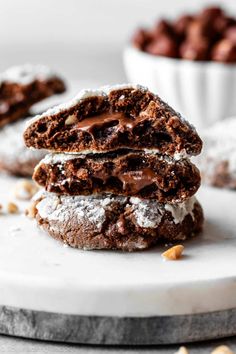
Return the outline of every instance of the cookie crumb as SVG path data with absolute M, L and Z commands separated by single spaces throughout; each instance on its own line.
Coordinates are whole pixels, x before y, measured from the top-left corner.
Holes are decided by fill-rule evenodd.
M 175 354 L 188 354 L 189 352 L 186 347 L 182 346 L 181 346 Z
M 213 354 L 234 354 L 234 353 L 229 347 L 225 345 L 222 345 L 217 347 L 210 353 Z
M 32 201 L 26 209 L 25 211 L 25 215 L 29 218 L 34 219 L 37 213 L 37 211 L 36 207 L 37 203 L 36 201 Z
M 18 207 L 15 203 L 11 202 L 9 202 L 7 206 L 7 209 L 8 213 L 13 214 L 15 214 L 19 212 L 19 208 Z
M 170 248 L 164 252 L 162 253 L 162 257 L 166 260 L 176 260 L 181 258 L 184 248 L 184 246 L 182 245 L 177 245 Z
M 20 200 L 30 200 L 33 196 L 38 190 L 38 188 L 34 182 L 26 179 L 22 179 L 24 180 L 21 180 L 16 184 L 14 192 L 16 198 Z

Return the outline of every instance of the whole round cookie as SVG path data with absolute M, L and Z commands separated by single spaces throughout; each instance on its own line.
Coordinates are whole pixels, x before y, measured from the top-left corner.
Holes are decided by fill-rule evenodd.
M 194 196 L 182 203 L 172 205 L 158 203 L 157 201 L 143 200 L 133 197 L 129 197 L 115 196 L 110 194 L 93 196 L 60 196 L 56 194 L 40 191 L 34 198 L 34 214 L 39 226 L 45 230 L 51 236 L 73 247 L 84 249 L 117 249 L 125 251 L 132 251 L 144 249 L 164 241 L 170 242 L 181 241 L 193 236 L 201 230 L 203 222 L 203 215 L 202 208 Z
M 204 146 L 202 154 L 198 159 L 198 167 L 200 168 L 203 182 L 217 187 L 225 188 L 236 189 L 236 140 L 235 136 L 236 128 L 236 117 L 231 117 L 215 124 L 204 132 L 203 135 Z
M 35 167 L 39 162 L 46 154 L 46 150 L 35 150 L 26 148 L 23 138 L 23 133 L 25 126 L 26 121 L 24 119 L 7 125 L 0 130 L 0 170 L 14 175 L 27 177 L 28 176 L 32 176 Z

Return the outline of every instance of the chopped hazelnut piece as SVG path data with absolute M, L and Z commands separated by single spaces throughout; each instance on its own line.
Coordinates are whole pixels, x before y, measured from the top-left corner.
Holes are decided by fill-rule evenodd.
M 65 125 L 70 125 L 74 124 L 78 122 L 78 120 L 76 116 L 77 115 L 72 114 L 74 115 L 69 115 L 65 121 Z
M 170 248 L 164 252 L 162 253 L 162 257 L 167 260 L 176 260 L 181 258 L 184 248 L 185 247 L 181 245 L 177 245 Z
M 29 206 L 26 208 L 25 213 L 26 216 L 32 219 L 35 218 L 35 217 L 37 213 L 37 211 L 36 207 L 37 203 L 38 202 L 35 201 L 31 202 Z
M 188 354 L 189 353 L 186 347 L 182 346 L 181 346 L 175 354 Z
M 234 354 L 234 353 L 229 347 L 225 345 L 221 345 L 221 346 L 216 347 L 212 352 L 211 354 Z
M 23 179 L 18 182 L 15 187 L 15 197 L 20 200 L 28 200 L 32 198 L 34 194 L 38 191 L 38 188 L 34 182 L 26 179 Z
M 17 205 L 15 203 L 11 202 L 9 202 L 7 206 L 7 209 L 8 213 L 13 214 L 18 213 L 19 209 Z

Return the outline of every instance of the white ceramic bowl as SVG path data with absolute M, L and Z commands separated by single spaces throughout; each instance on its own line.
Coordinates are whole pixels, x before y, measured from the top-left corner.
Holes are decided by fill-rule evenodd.
M 184 116 L 199 129 L 204 128 L 225 117 L 236 114 L 236 65 L 223 64 L 212 62 L 196 62 L 180 59 L 175 59 L 163 57 L 159 57 L 148 54 L 129 46 L 124 51 L 123 59 L 128 80 L 132 83 L 138 83 L 146 86 L 152 91 L 156 93 Z

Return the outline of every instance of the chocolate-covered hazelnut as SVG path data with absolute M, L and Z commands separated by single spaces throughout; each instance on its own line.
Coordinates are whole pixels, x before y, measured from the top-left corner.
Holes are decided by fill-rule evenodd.
M 138 29 L 137 29 L 132 38 L 132 42 L 135 47 L 141 50 L 144 50 L 145 46 L 150 42 L 151 38 L 149 32 L 146 30 L 140 28 Z
M 194 42 L 190 40 L 185 40 L 187 41 L 183 42 L 180 48 L 180 57 L 184 59 L 193 60 L 201 60 L 203 61 L 208 60 L 208 43 L 206 40 L 202 39 L 203 40 L 196 41 Z
M 151 54 L 161 56 L 173 57 L 173 58 L 178 56 L 178 51 L 176 43 L 172 38 L 166 35 L 161 35 L 158 37 L 146 47 L 146 51 Z
M 193 20 L 193 16 L 187 15 L 183 15 L 173 24 L 174 30 L 179 37 L 184 37 L 187 31 L 189 25 Z
M 137 31 L 133 39 L 133 45 L 138 48 L 151 54 L 177 58 L 182 58 L 192 60 L 214 60 L 229 63 L 236 62 L 234 54 L 234 42 L 236 45 L 236 18 L 227 15 L 223 9 L 217 6 L 209 6 L 198 13 L 194 15 L 184 14 L 174 21 L 169 21 L 165 19 L 159 20 L 151 30 L 141 30 Z M 225 39 L 231 42 L 223 41 Z
M 209 21 L 213 20 L 217 17 L 224 17 L 225 15 L 224 10 L 223 12 L 222 8 L 215 6 L 209 6 L 211 7 L 207 7 L 201 11 L 198 17 L 205 20 Z
M 220 17 L 215 18 L 213 25 L 215 31 L 218 36 L 218 37 L 222 37 L 223 32 L 230 26 L 234 24 L 233 21 L 233 19 L 229 17 L 222 17 L 218 16 Z
M 174 34 L 172 25 L 166 20 L 162 19 L 158 21 L 154 27 L 153 31 L 153 35 L 155 36 L 166 35 L 173 36 Z
M 235 43 L 236 43 L 236 25 L 235 25 L 231 27 L 230 27 L 225 31 L 224 36 L 226 38 L 230 40 Z
M 196 19 L 192 21 L 191 22 L 187 29 L 187 36 L 189 40 L 189 41 L 193 41 L 196 42 L 205 38 L 211 40 L 214 36 L 214 31 L 210 23 L 204 20 L 200 19 Z
M 212 52 L 211 58 L 216 61 L 226 63 L 232 63 L 236 62 L 236 43 L 235 43 L 227 38 L 220 41 L 213 47 Z

